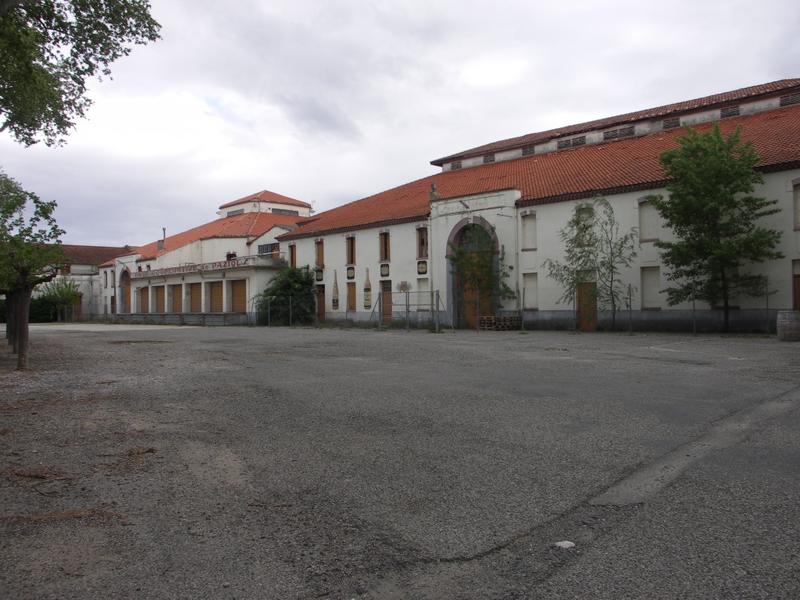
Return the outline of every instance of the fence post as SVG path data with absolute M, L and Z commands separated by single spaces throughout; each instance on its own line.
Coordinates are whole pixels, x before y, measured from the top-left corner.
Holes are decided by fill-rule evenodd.
M 766 334 L 769 335 L 770 333 L 770 328 L 769 305 L 769 289 L 768 276 L 764 276 L 764 281 L 765 307 L 766 309 L 765 314 Z
M 271 325 L 271 298 L 268 298 L 267 325 L 269 328 Z
M 629 335 L 632 335 L 632 286 L 629 282 L 628 287 L 628 311 L 629 331 Z
M 410 322 L 409 299 L 409 293 L 407 290 L 405 293 L 405 301 L 406 323 L 406 330 L 409 331 L 410 327 Z
M 694 337 L 697 335 L 696 312 L 696 303 L 695 284 L 693 281 L 692 290 L 692 310 L 693 332 Z
M 476 290 L 476 333 L 479 333 L 480 329 L 480 292 Z
M 439 296 L 439 290 L 435 290 L 435 329 L 436 333 L 439 333 L 440 325 L 440 318 L 439 305 L 440 301 Z
M 291 328 L 292 324 L 292 297 L 290 294 L 289 299 L 289 325 Z
M 521 296 L 520 313 L 520 330 L 523 331 L 525 330 L 524 323 L 525 295 L 525 288 L 523 287 Z

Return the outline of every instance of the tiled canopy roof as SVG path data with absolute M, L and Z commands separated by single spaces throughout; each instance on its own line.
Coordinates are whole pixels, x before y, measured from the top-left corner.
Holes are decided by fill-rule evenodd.
M 314 236 L 324 233 L 423 219 L 429 214 L 431 184 L 435 182 L 439 198 L 445 199 L 507 189 L 518 189 L 522 195 L 519 205 L 540 204 L 555 201 L 660 187 L 665 184 L 665 175 L 659 163 L 659 156 L 665 151 L 678 146 L 677 139 L 685 133 L 681 128 L 623 140 L 584 146 L 562 151 L 488 164 L 460 170 L 443 172 L 394 188 L 299 221 L 298 229 L 280 237 L 284 240 Z M 765 171 L 800 167 L 800 104 L 751 115 L 731 118 L 718 123 L 725 135 L 742 126 L 742 140 L 751 140 L 760 158 L 759 168 Z M 708 131 L 714 124 L 708 123 L 693 127 L 699 131 Z
M 79 245 L 61 244 L 60 247 L 65 258 L 68 264 L 95 265 L 99 265 L 118 256 L 128 254 L 132 251 L 130 247 L 117 247 L 95 246 Z
M 454 160 L 528 146 L 556 138 L 651 119 L 662 118 L 692 111 L 712 108 L 740 101 L 753 100 L 761 96 L 773 95 L 784 91 L 788 92 L 800 89 L 800 79 L 786 79 L 699 98 L 591 121 L 536 133 L 532 133 L 487 144 L 431 161 L 431 164 L 439 166 Z
M 285 196 L 267 190 L 263 190 L 255 193 L 221 205 L 218 209 L 225 209 L 237 205 L 255 201 L 261 201 L 300 207 L 307 208 L 311 208 L 311 204 Z
M 251 240 L 262 235 L 278 224 L 287 228 L 292 228 L 299 218 L 295 216 L 256 212 L 251 212 L 222 218 L 165 238 L 163 250 L 159 250 L 158 241 L 140 247 L 127 254 L 140 254 L 139 260 L 150 260 L 160 255 L 177 249 L 199 240 L 214 238 L 245 238 Z

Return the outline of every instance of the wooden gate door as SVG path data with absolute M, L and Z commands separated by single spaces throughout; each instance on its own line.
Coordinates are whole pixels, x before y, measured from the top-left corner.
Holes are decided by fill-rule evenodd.
M 794 273 L 793 276 L 793 310 L 800 311 L 800 273 Z M 795 268 L 800 270 L 800 264 Z
M 181 284 L 171 285 L 171 312 L 176 313 L 181 313 L 183 310 L 183 287 Z
M 356 312 L 356 286 L 355 282 L 347 282 L 347 312 Z
M 325 285 L 317 285 L 316 288 L 317 300 L 316 304 L 317 316 L 318 322 L 324 322 L 326 309 L 325 304 Z
M 210 306 L 210 312 L 215 313 L 223 313 L 223 281 L 209 282 Z
M 165 286 L 157 286 L 153 288 L 154 292 L 155 310 L 156 313 L 165 313 Z
M 392 320 L 392 310 L 393 306 L 392 293 L 392 285 L 390 280 L 384 280 L 380 282 L 381 288 L 381 299 L 382 321 L 383 325 L 389 325 Z
M 232 312 L 245 313 L 247 308 L 246 280 L 236 280 L 231 282 L 231 308 Z
M 577 318 L 579 331 L 592 332 L 597 330 L 597 295 L 595 282 L 586 282 L 578 285 L 577 292 Z
M 139 313 L 149 313 L 149 287 L 142 287 L 139 292 Z
M 202 283 L 191 283 L 189 293 L 190 291 L 190 312 L 195 313 L 202 313 Z

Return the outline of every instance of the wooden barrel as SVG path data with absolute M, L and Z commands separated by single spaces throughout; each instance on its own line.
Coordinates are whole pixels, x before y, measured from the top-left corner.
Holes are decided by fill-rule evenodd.
M 778 311 L 777 316 L 777 336 L 780 341 L 800 341 L 800 311 L 786 311 Z

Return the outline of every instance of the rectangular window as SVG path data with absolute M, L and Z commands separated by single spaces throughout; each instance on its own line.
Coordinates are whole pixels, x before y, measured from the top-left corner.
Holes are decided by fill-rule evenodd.
M 800 183 L 798 183 L 793 186 L 794 217 L 794 221 L 793 225 L 795 230 L 800 230 Z
M 348 265 L 356 265 L 356 238 L 352 236 L 346 238 L 346 260 Z
M 662 129 L 667 130 L 677 128 L 680 126 L 680 121 L 679 117 L 672 117 L 663 120 Z
M 722 108 L 720 112 L 721 112 L 721 118 L 726 118 L 740 115 L 740 108 L 737 104 L 736 106 L 726 107 Z
M 347 282 L 347 310 L 351 312 L 356 312 L 356 286 L 355 282 Z
M 647 310 L 660 309 L 660 267 L 641 267 L 641 306 L 642 310 Z
M 296 268 L 297 264 L 296 255 L 296 246 L 293 244 L 289 246 L 289 257 L 290 267 L 295 268 Z
M 268 244 L 262 244 L 258 245 L 258 254 L 261 255 L 270 254 L 277 255 L 279 252 L 279 243 L 270 243 Z
M 417 235 L 417 259 L 423 259 L 428 258 L 428 229 L 425 227 L 421 227 L 416 229 Z
M 389 232 L 380 232 L 379 237 L 379 260 L 382 262 L 388 262 L 390 259 L 390 236 Z
M 107 288 L 108 286 L 108 271 L 104 271 L 104 288 Z
M 230 217 L 239 215 L 244 214 L 244 209 L 238 209 L 230 211 L 226 212 L 226 217 Z
M 535 212 L 522 216 L 522 249 L 533 250 L 537 249 L 537 221 Z
M 790 105 L 800 103 L 800 92 L 780 97 L 780 101 L 779 102 L 781 107 Z
M 522 156 L 527 156 L 534 155 L 535 153 L 535 147 L 534 145 L 530 145 L 522 148 Z
M 495 162 L 495 155 L 493 154 L 488 154 L 483 156 L 483 162 L 484 164 L 493 163 Z
M 538 275 L 535 273 L 525 273 L 523 276 L 523 309 L 538 309 Z
M 459 159 L 459 161 L 453 161 L 451 164 L 451 170 L 457 170 L 462 168 L 462 163 Z
M 295 210 L 285 209 L 274 208 L 270 211 L 274 214 L 293 216 L 299 216 L 299 211 Z
M 639 235 L 640 243 L 645 242 L 652 242 L 658 240 L 662 234 L 661 221 L 657 209 L 648 201 L 641 201 L 639 204 Z
M 319 268 L 324 267 L 324 244 L 323 240 L 317 240 L 315 243 L 315 266 Z

